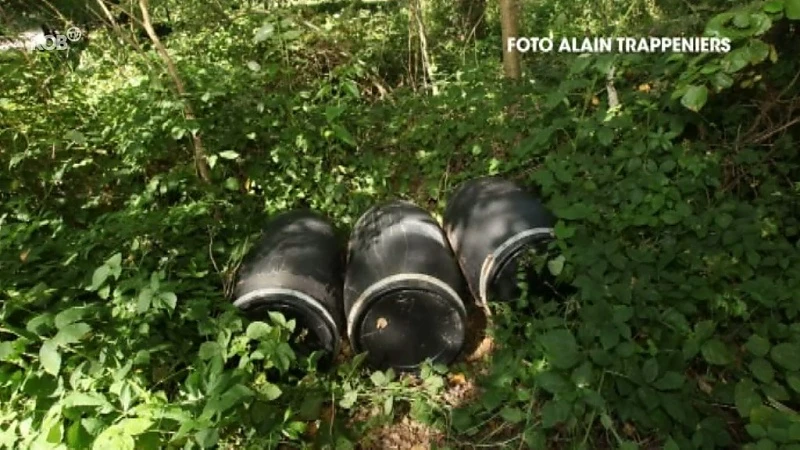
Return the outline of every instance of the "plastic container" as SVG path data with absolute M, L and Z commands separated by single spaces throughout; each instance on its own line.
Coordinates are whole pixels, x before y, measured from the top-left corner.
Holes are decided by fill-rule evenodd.
M 428 212 L 409 202 L 394 201 L 369 209 L 355 224 L 349 244 L 344 293 L 344 301 L 348 335 L 356 353 L 367 352 L 367 363 L 378 369 L 393 368 L 400 371 L 413 371 L 428 358 L 435 363 L 448 364 L 458 357 L 465 341 L 466 313 L 463 296 L 468 293 L 463 277 L 442 229 Z
M 325 353 L 320 361 L 321 365 L 328 366 L 339 350 L 343 327 L 342 300 L 344 247 L 331 222 L 323 216 L 311 210 L 296 210 L 279 214 L 269 221 L 263 232 L 263 236 L 252 248 L 243 260 L 234 290 L 234 305 L 240 309 L 252 320 L 266 320 L 269 310 L 283 313 L 287 320 L 294 319 L 297 323 L 291 343 L 298 353 L 307 355 L 314 351 L 321 351 Z
M 534 196 L 513 182 L 495 177 L 486 177 L 468 181 L 457 187 L 448 202 L 443 218 L 445 231 L 474 298 L 482 305 L 486 305 L 490 298 L 507 302 L 520 294 L 517 285 L 517 271 L 521 256 L 528 250 L 543 252 L 552 238 L 555 219 Z M 528 273 L 526 277 L 534 289 L 541 288 L 547 274 Z

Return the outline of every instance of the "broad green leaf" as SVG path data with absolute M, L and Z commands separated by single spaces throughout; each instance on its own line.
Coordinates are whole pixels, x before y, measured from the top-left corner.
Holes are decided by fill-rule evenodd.
M 41 364 L 46 372 L 54 376 L 58 374 L 61 364 L 61 357 L 59 353 L 57 344 L 51 340 L 45 341 L 40 349 L 39 355 Z
M 791 371 L 795 372 L 800 371 L 800 358 L 797 357 L 800 355 L 800 345 L 788 343 L 783 343 L 774 346 L 770 353 L 772 360 L 779 365 Z
M 126 434 L 131 435 L 138 435 L 143 433 L 149 429 L 154 422 L 150 419 L 146 418 L 128 418 L 123 420 L 116 425 Z
M 263 322 L 258 321 L 249 324 L 246 331 L 246 335 L 249 339 L 254 340 L 261 340 L 269 336 L 271 332 L 272 328 L 270 325 Z
M 267 23 L 257 29 L 254 38 L 254 43 L 259 43 L 264 41 L 273 35 L 274 29 L 274 25 L 270 23 Z
M 108 402 L 102 394 L 93 392 L 86 393 L 82 392 L 71 392 L 62 400 L 62 404 L 66 407 L 100 406 L 104 406 L 108 404 Z
M 565 261 L 565 257 L 562 255 L 558 255 L 557 257 L 547 262 L 548 269 L 552 275 L 556 276 L 560 275 L 563 270 Z
M 658 375 L 659 371 L 659 367 L 658 362 L 655 357 L 650 359 L 646 360 L 643 366 L 642 371 L 642 375 L 646 383 L 653 383 L 656 379 Z
M 762 9 L 768 13 L 781 13 L 784 9 L 784 0 L 770 0 L 765 3 Z
M 240 155 L 236 152 L 231 150 L 225 150 L 227 151 L 220 152 L 218 155 L 224 159 L 233 160 L 237 159 Z
M 122 257 L 121 253 L 116 253 L 110 257 L 105 263 L 107 265 L 113 270 L 114 269 L 121 267 Z
M 555 367 L 562 369 L 569 369 L 578 363 L 580 358 L 579 349 L 574 336 L 569 330 L 563 329 L 558 329 L 547 332 L 539 340 L 544 348 L 544 350 L 549 362 Z
M 370 378 L 374 385 L 378 387 L 384 386 L 388 381 L 384 373 L 380 371 L 374 371 L 370 377 Z
M 352 390 L 345 392 L 345 393 L 339 403 L 340 406 L 345 409 L 349 409 L 354 406 L 358 396 L 357 392 L 354 390 Z
M 98 267 L 94 272 L 92 278 L 92 282 L 91 289 L 96 290 L 100 288 L 105 282 L 108 278 L 111 273 L 111 268 L 105 264 Z
M 159 298 L 164 305 L 170 310 L 174 310 L 176 306 L 177 302 L 177 295 L 172 292 L 159 292 Z
M 758 335 L 752 334 L 748 340 L 745 345 L 746 348 L 749 352 L 758 357 L 763 357 L 767 355 L 769 351 L 770 347 L 770 342 L 766 339 Z
M 60 329 L 79 320 L 84 317 L 89 310 L 85 307 L 72 307 L 62 311 L 55 316 L 55 321 L 54 321 L 56 328 Z
M 774 370 L 771 364 L 766 359 L 762 358 L 757 358 L 750 363 L 749 368 L 752 374 L 760 381 L 766 383 L 771 383 L 774 379 Z
M 539 373 L 536 377 L 537 385 L 546 391 L 553 394 L 560 394 L 568 392 L 572 387 L 568 380 L 559 372 L 550 370 Z
M 507 406 L 500 409 L 500 416 L 507 422 L 514 424 L 518 423 L 522 421 L 524 417 L 522 410 L 520 408 Z
M 261 390 L 266 398 L 266 399 L 270 401 L 274 400 L 278 398 L 282 395 L 282 391 L 277 385 L 270 383 L 263 387 Z
M 793 390 L 798 393 L 800 393 L 800 374 L 789 374 L 786 376 L 786 380 L 789 387 Z
M 693 85 L 688 87 L 681 99 L 681 104 L 688 109 L 697 113 L 704 106 L 708 98 L 708 90 L 706 86 L 701 86 Z
M 724 229 L 729 227 L 733 220 L 732 216 L 726 213 L 721 213 L 715 217 L 715 222 L 719 227 Z
M 199 355 L 201 359 L 206 360 L 210 359 L 218 355 L 222 355 L 222 348 L 219 343 L 211 341 L 200 344 Z
M 800 0 L 785 0 L 784 9 L 785 7 L 785 14 L 788 19 L 793 20 L 800 20 Z
M 335 136 L 339 139 L 347 144 L 352 146 L 356 146 L 356 142 L 354 138 L 349 131 L 340 125 L 336 124 L 332 124 L 331 127 Z
M 677 372 L 673 371 L 667 372 L 659 379 L 654 383 L 654 388 L 661 390 L 666 391 L 679 389 L 683 384 L 685 380 L 685 376 Z
M 53 339 L 54 342 L 59 345 L 70 345 L 78 342 L 87 334 L 91 331 L 91 327 L 87 324 L 82 322 L 73 323 L 61 328 Z
M 141 291 L 137 299 L 137 312 L 140 314 L 147 312 L 150 308 L 152 300 L 152 296 L 153 292 L 149 287 L 144 287 Z
M 761 399 L 756 390 L 756 386 L 751 380 L 741 380 L 736 386 L 734 390 L 735 404 L 737 409 L 742 417 L 748 417 L 750 414 L 753 408 L 762 404 Z
M 106 429 L 98 435 L 93 444 L 92 450 L 135 450 L 135 442 L 132 436 L 126 434 L 120 427 L 113 426 Z
M 730 364 L 733 360 L 733 356 L 727 346 L 723 342 L 718 339 L 714 338 L 703 344 L 701 348 L 701 352 L 705 360 L 711 364 L 718 365 L 725 365 Z

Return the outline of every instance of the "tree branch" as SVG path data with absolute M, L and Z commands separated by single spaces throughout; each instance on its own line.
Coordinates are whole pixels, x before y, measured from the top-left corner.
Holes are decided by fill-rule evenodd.
M 195 114 L 186 96 L 185 86 L 172 59 L 156 33 L 152 25 L 148 9 L 148 0 L 139 0 L 139 4 L 142 15 L 142 23 L 150 39 L 167 68 L 168 73 L 172 80 L 184 105 L 184 114 L 187 120 L 191 121 L 195 120 Z M 200 137 L 197 133 L 192 133 L 192 138 L 194 149 L 194 159 L 196 168 L 201 179 L 206 182 L 211 182 L 210 169 L 207 162 L 204 147 Z

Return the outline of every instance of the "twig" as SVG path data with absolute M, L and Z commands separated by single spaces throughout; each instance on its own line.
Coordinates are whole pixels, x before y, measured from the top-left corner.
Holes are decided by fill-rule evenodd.
M 191 122 L 195 120 L 195 115 L 193 110 L 186 97 L 186 92 L 184 84 L 171 57 L 161 42 L 151 23 L 148 7 L 148 0 L 139 0 L 139 4 L 142 15 L 142 23 L 155 48 L 166 65 L 168 73 L 172 79 L 184 105 L 184 114 L 187 120 Z M 193 132 L 192 135 L 192 141 L 194 145 L 194 160 L 196 168 L 201 179 L 207 183 L 211 183 L 211 178 L 210 169 L 206 157 L 203 143 L 199 135 Z
M 750 143 L 756 144 L 760 143 L 764 141 L 778 133 L 785 130 L 795 124 L 800 123 L 800 117 L 795 117 L 794 119 L 775 129 L 770 131 L 755 139 Z

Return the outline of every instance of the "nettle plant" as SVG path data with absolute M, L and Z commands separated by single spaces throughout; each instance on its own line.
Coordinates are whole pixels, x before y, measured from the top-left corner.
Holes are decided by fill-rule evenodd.
M 221 435 L 246 425 L 263 432 L 262 441 L 298 438 L 303 428 L 283 402 L 284 393 L 275 380 L 287 380 L 289 371 L 303 363 L 286 341 L 296 325 L 273 312 L 267 322 L 244 323 L 238 312 L 229 307 L 215 317 L 208 317 L 208 300 L 168 280 L 164 271 L 137 271 L 117 252 L 93 271 L 87 290 L 89 297 L 70 302 L 56 312 L 32 313 L 22 329 L 3 323 L 0 347 L 0 384 L 3 394 L 1 415 L 4 426 L 0 436 L 0 445 L 10 448 L 80 448 L 111 449 L 158 448 L 170 445 L 185 448 L 211 448 L 219 442 Z M 14 304 L 34 295 L 42 295 L 47 289 L 35 289 L 11 299 L 3 308 L 4 318 L 10 318 Z M 185 307 L 194 295 L 195 311 Z

